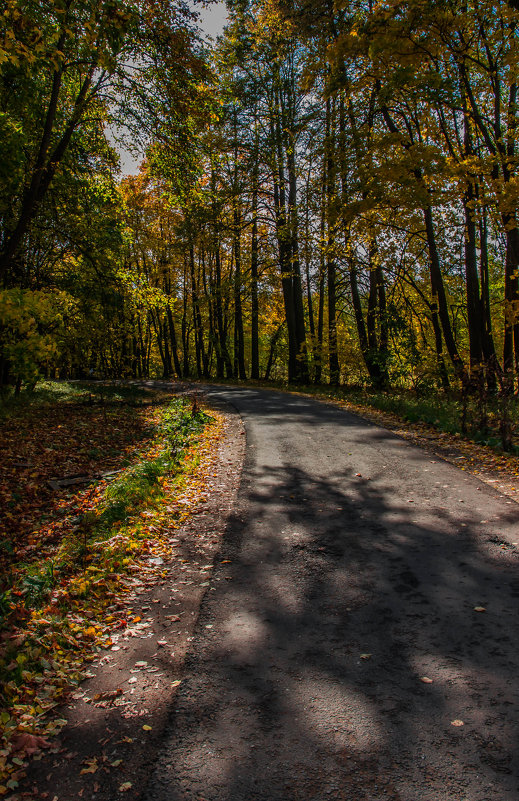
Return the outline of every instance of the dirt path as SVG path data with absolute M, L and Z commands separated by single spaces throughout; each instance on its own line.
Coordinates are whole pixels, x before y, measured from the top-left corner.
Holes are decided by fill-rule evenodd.
M 474 478 L 384 430 L 339 409 L 304 398 L 252 389 L 214 389 L 211 395 L 232 402 L 243 416 L 247 434 L 247 453 L 237 507 L 226 533 L 224 560 L 213 573 L 211 591 L 206 594 L 182 683 L 170 717 L 161 753 L 143 797 L 147 801 L 309 801 L 327 799 L 355 801 L 518 801 L 519 789 L 517 690 L 519 621 L 519 580 L 517 573 L 519 506 Z

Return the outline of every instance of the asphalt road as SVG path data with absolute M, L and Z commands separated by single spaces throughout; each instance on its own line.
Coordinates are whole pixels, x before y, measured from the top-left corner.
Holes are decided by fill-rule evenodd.
M 519 506 L 458 469 L 414 447 L 389 432 L 334 407 L 302 397 L 249 389 L 211 388 L 210 395 L 234 404 L 246 422 L 247 450 L 237 508 L 228 525 L 223 553 L 206 595 L 180 693 L 169 720 L 166 740 L 144 796 L 147 801 L 312 801 L 332 799 L 356 801 L 519 801 L 518 709 L 519 644 Z

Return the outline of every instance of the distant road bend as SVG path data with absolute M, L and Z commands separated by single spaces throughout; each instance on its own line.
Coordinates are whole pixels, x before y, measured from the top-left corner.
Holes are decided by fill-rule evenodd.
M 226 531 L 223 554 L 205 598 L 183 685 L 171 714 L 167 736 L 144 798 L 155 801 L 519 801 L 519 717 L 518 713 L 519 639 L 519 506 L 469 475 L 416 448 L 391 433 L 335 407 L 298 396 L 252 389 L 207 387 L 208 398 L 229 403 L 241 414 L 246 428 L 247 452 L 237 507 Z

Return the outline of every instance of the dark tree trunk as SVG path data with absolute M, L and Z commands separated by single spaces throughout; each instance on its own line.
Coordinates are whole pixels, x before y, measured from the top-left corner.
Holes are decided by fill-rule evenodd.
M 218 342 L 222 360 L 226 370 L 226 374 L 228 378 L 232 377 L 232 366 L 227 343 L 227 338 L 226 327 L 224 323 L 223 307 L 222 302 L 222 286 L 221 265 L 220 248 L 217 242 L 215 249 L 215 273 L 216 295 L 215 304 L 216 302 L 216 318 Z M 221 376 L 223 379 L 223 371 Z
M 183 290 L 183 311 L 181 327 L 183 355 L 183 368 L 182 373 L 184 378 L 190 377 L 189 346 L 189 332 L 188 309 L 188 269 L 187 260 L 185 260 L 184 265 Z
M 174 366 L 176 375 L 180 378 L 182 377 L 182 371 L 179 357 L 176 330 L 172 310 L 168 304 L 167 311 L 167 316 L 169 329 L 169 333 Z
M 322 246 L 319 252 L 319 271 L 318 294 L 318 307 L 317 332 L 315 354 L 315 383 L 319 384 L 322 380 L 323 354 L 324 324 L 324 307 L 326 283 L 326 277 L 325 256 Z M 324 198 L 322 202 L 320 227 L 321 239 L 321 243 L 324 242 L 325 228 L 325 217 Z
M 490 294 L 488 260 L 488 239 L 486 209 L 483 208 L 479 224 L 480 258 L 481 309 L 481 315 L 483 323 L 482 345 L 486 371 L 487 388 L 489 392 L 493 393 L 497 392 L 497 377 L 500 372 L 500 368 L 495 348 L 493 336 L 490 301 Z
M 326 100 L 326 127 L 325 144 L 326 208 L 327 235 L 326 240 L 326 267 L 328 290 L 328 341 L 329 363 L 329 384 L 337 386 L 340 381 L 340 367 L 338 355 L 336 300 L 336 271 L 335 250 L 336 214 L 333 207 L 336 188 L 336 170 L 334 148 L 334 111 L 331 99 Z
M 58 109 L 59 96 L 63 82 L 63 68 L 54 71 L 50 97 L 38 152 L 29 183 L 24 193 L 16 225 L 6 237 L 0 253 L 0 282 L 5 284 L 9 277 L 9 271 L 15 261 L 27 233 L 40 205 L 47 193 L 57 170 L 61 163 L 89 99 L 89 94 L 96 65 L 93 63 L 82 82 L 69 119 L 53 150 L 49 152 Z M 62 34 L 58 43 L 58 50 L 64 46 L 66 35 Z
M 276 354 L 276 348 L 283 326 L 284 325 L 280 325 L 273 334 L 271 338 L 268 359 L 264 377 L 265 381 L 269 380 L 271 371 L 275 360 Z
M 252 202 L 252 223 L 251 246 L 251 379 L 259 379 L 259 313 L 258 290 L 258 227 L 257 223 L 258 211 L 257 207 L 258 201 L 258 175 L 257 156 L 255 160 L 253 179 Z
M 506 241 L 505 280 L 505 309 L 503 359 L 503 366 L 509 391 L 513 389 L 514 375 L 514 370 L 519 374 L 519 281 L 518 277 L 519 263 L 519 229 L 514 225 L 515 219 L 510 215 L 505 215 Z
M 274 203 L 276 216 L 276 231 L 278 243 L 279 258 L 288 340 L 288 377 L 290 382 L 308 382 L 308 369 L 302 288 L 299 259 L 297 229 L 297 201 L 296 192 L 297 180 L 295 164 L 295 147 L 293 121 L 292 92 L 283 110 L 283 121 L 281 117 L 280 89 L 276 89 L 271 124 L 275 163 L 273 170 Z M 286 170 L 285 165 L 284 148 L 286 152 Z M 288 182 L 288 197 L 285 189 Z
M 233 213 L 234 263 L 234 339 L 235 343 L 234 352 L 234 375 L 242 380 L 246 379 L 246 374 L 244 352 L 244 332 L 241 295 L 242 289 L 241 246 L 241 216 L 238 205 L 240 200 L 235 196 Z
M 473 178 L 469 175 L 467 179 L 467 185 L 462 199 L 464 212 L 465 226 L 464 248 L 465 258 L 465 274 L 467 313 L 468 326 L 471 381 L 481 387 L 483 380 L 483 345 L 482 341 L 483 329 L 483 321 L 481 317 L 481 307 L 477 260 L 476 221 L 475 209 L 476 195 Z M 472 139 L 466 99 L 463 95 L 464 125 L 464 153 L 466 161 L 473 156 Z
M 456 375 L 465 387 L 468 382 L 468 376 L 454 340 L 441 268 L 436 242 L 431 205 L 427 205 L 423 210 L 428 248 L 430 277 L 431 283 L 433 309 L 437 311 L 440 322 L 447 351 L 454 367 Z
M 450 389 L 450 384 L 448 374 L 443 355 L 443 346 L 441 328 L 436 307 L 431 304 L 430 307 L 431 315 L 431 319 L 435 341 L 436 357 L 442 387 L 447 393 Z

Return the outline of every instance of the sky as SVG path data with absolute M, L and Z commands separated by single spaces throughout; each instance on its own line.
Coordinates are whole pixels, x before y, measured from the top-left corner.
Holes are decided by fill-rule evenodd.
M 200 15 L 199 25 L 205 38 L 212 37 L 214 38 L 223 32 L 223 28 L 227 21 L 227 11 L 225 2 L 218 0 L 218 2 L 214 2 L 204 8 L 201 3 L 194 2 L 194 8 Z M 143 156 L 136 157 L 122 146 L 116 142 L 114 143 L 121 160 L 121 170 L 123 175 L 133 175 L 138 173 L 140 163 Z

